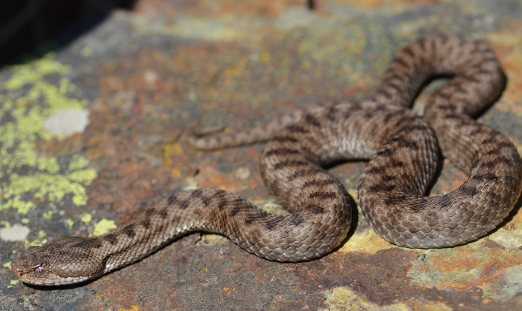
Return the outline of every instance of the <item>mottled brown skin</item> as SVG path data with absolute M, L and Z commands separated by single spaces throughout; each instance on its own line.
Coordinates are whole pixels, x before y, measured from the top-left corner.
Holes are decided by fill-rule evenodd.
M 264 127 L 237 134 L 221 135 L 191 140 L 200 149 L 215 149 L 269 139 L 261 155 L 261 172 L 267 188 L 293 213 L 286 216 L 271 216 L 235 194 L 215 189 L 201 189 L 176 193 L 143 213 L 130 224 L 101 236 L 89 238 L 71 237 L 40 247 L 31 247 L 11 265 L 13 274 L 24 282 L 39 285 L 55 285 L 77 283 L 103 274 L 141 259 L 181 235 L 196 231 L 216 232 L 225 235 L 249 252 L 270 260 L 295 262 L 317 258 L 331 251 L 345 238 L 349 227 L 353 202 L 341 182 L 326 172 L 321 166 L 339 160 L 371 159 L 359 182 L 360 204 L 373 229 L 388 241 L 403 246 L 423 248 L 453 246 L 477 239 L 498 225 L 511 211 L 522 187 L 522 162 L 514 146 L 499 132 L 477 123 L 470 117 L 489 106 L 504 88 L 505 78 L 495 56 L 485 43 L 451 35 L 438 35 L 422 39 L 407 46 L 392 63 L 374 97 L 360 103 L 321 107 L 296 112 Z M 455 191 L 442 196 L 426 197 L 425 192 L 435 173 L 439 157 L 437 137 L 445 156 L 470 175 L 467 181 Z M 427 80 L 436 75 L 452 75 L 452 79 L 433 95 L 427 106 L 424 120 L 408 109 L 418 91 Z
M 378 102 L 407 107 L 411 106 L 420 87 L 433 76 L 452 76 L 451 80 L 445 83 L 429 100 L 426 106 L 424 117 L 435 132 L 444 156 L 470 176 L 461 187 L 445 195 L 432 197 L 423 197 L 423 191 L 411 192 L 407 189 L 416 183 L 408 185 L 386 181 L 386 176 L 394 176 L 398 173 L 410 174 L 409 170 L 394 169 L 393 163 L 401 160 L 402 156 L 397 149 L 390 149 L 388 156 L 369 163 L 359 181 L 359 196 L 361 206 L 373 229 L 389 242 L 408 247 L 428 248 L 458 245 L 477 239 L 493 229 L 509 214 L 519 197 L 522 186 L 522 162 L 514 145 L 500 132 L 478 123 L 472 118 L 492 104 L 500 95 L 505 86 L 506 78 L 494 53 L 485 42 L 451 35 L 439 35 L 421 39 L 407 46 L 391 63 L 373 99 Z M 385 187 L 389 194 L 383 197 L 382 192 Z M 414 181 L 408 175 L 405 180 Z

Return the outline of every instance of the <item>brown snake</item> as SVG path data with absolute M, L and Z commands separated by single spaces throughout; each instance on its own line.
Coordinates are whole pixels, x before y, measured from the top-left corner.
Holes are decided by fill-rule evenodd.
M 99 237 L 72 237 L 61 239 L 41 247 L 31 247 L 11 265 L 13 274 L 24 282 L 39 285 L 57 285 L 81 282 L 98 276 L 141 259 L 179 236 L 196 231 L 220 232 L 249 252 L 270 260 L 288 262 L 310 260 L 330 252 L 345 239 L 350 224 L 353 202 L 342 183 L 323 169 L 321 165 L 340 160 L 371 159 L 359 181 L 359 200 L 363 212 L 376 232 L 391 243 L 412 248 L 432 248 L 458 245 L 477 239 L 496 227 L 511 211 L 520 193 L 522 185 L 522 161 L 513 144 L 498 131 L 477 123 L 471 118 L 491 105 L 501 93 L 505 84 L 505 77 L 497 59 L 486 43 L 452 35 L 436 35 L 421 39 L 407 46 L 392 62 L 374 96 L 359 103 L 316 108 L 297 113 L 263 128 L 232 135 L 221 135 L 197 139 L 192 142 L 197 148 L 210 149 L 268 140 L 261 157 L 261 171 L 266 186 L 292 213 L 286 216 L 270 215 L 233 193 L 215 189 L 202 189 L 175 193 L 141 214 L 129 224 Z M 425 196 L 428 186 L 434 177 L 437 163 L 440 159 L 437 138 L 444 155 L 470 176 L 457 190 L 441 196 Z M 432 77 L 453 76 L 430 99 L 426 106 L 424 119 L 408 109 L 422 86 Z

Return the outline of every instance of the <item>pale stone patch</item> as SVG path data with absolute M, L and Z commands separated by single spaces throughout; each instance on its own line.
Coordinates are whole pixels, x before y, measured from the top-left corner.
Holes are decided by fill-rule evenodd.
M 144 72 L 144 79 L 147 86 L 154 86 L 158 78 L 158 74 L 157 73 L 153 71 L 148 70 Z
M 248 179 L 251 175 L 251 173 L 249 169 L 244 167 L 239 167 L 234 174 L 236 178 L 241 179 L 239 180 L 244 180 Z
M 518 265 L 506 268 L 502 276 L 492 282 L 486 283 L 478 287 L 483 290 L 483 296 L 488 299 L 492 300 L 501 301 L 506 301 L 521 293 L 522 293 L 522 285 L 520 281 L 522 278 L 522 265 Z
M 221 245 L 226 245 L 229 239 L 224 236 L 217 234 L 203 234 L 198 242 L 196 242 L 196 245 L 202 246 Z
M 452 308 L 443 304 L 443 303 L 410 297 L 404 297 L 405 301 L 398 302 L 398 300 L 394 303 L 386 305 L 379 305 L 369 301 L 366 295 L 348 287 L 337 287 L 326 291 L 324 297 L 325 299 L 324 304 L 329 307 L 326 309 L 319 309 L 323 311 L 346 310 L 354 310 L 383 311 L 381 310 L 392 311 L 433 310 L 447 311 L 452 310 Z
M 4 228 L 0 230 L 0 238 L 5 241 L 16 242 L 16 241 L 23 242 L 29 234 L 30 230 L 28 227 L 17 224 L 16 224 L 9 228 Z
M 68 109 L 62 109 L 64 110 L 59 110 L 53 115 L 46 119 L 44 124 L 43 129 L 54 134 L 59 135 L 64 135 L 68 136 L 72 135 L 76 133 L 82 133 L 85 129 L 89 122 L 89 115 L 88 111 L 84 110 Z

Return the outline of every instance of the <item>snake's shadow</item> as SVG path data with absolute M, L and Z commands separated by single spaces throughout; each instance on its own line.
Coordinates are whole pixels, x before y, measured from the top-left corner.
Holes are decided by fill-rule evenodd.
M 68 285 L 48 286 L 42 286 L 25 283 L 23 283 L 23 285 L 34 290 L 41 291 L 56 291 L 71 290 L 73 289 L 85 287 L 93 282 L 98 280 L 101 276 L 100 277 L 96 277 L 82 282 Z

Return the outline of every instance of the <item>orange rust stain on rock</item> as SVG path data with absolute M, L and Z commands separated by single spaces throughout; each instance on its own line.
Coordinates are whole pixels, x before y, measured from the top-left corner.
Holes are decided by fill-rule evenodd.
M 222 172 L 213 167 L 215 165 L 210 165 L 208 166 L 203 166 L 199 168 L 199 174 L 194 178 L 197 182 L 200 188 L 216 188 L 234 192 L 240 191 L 245 185 L 230 175 Z
M 466 180 L 456 180 L 452 182 L 452 189 L 456 189 L 462 185 L 465 181 Z
M 246 153 L 248 159 L 256 160 L 260 158 L 261 154 L 261 150 L 258 148 L 250 148 Z
M 446 159 L 444 161 L 444 167 L 447 170 L 443 170 L 442 176 L 437 181 L 439 189 L 444 193 L 451 192 L 459 187 L 467 180 L 468 176 L 458 169 Z
M 65 140 L 59 141 L 55 138 L 49 141 L 43 140 L 37 140 L 36 144 L 36 148 L 40 156 L 54 157 L 57 154 L 62 154 L 82 149 L 84 145 L 83 137 L 83 133 L 78 133 L 69 137 Z
M 229 174 L 224 173 L 215 168 L 214 169 L 213 164 L 199 167 L 199 173 L 193 178 L 198 184 L 198 188 L 216 188 L 236 193 L 246 189 L 253 189 L 264 185 L 261 176 L 259 172 L 253 172 L 246 180 L 242 180 L 235 178 L 233 173 Z
M 365 94 L 367 93 L 367 88 L 366 83 L 361 80 L 360 80 L 355 83 L 355 84 L 345 87 L 342 91 L 344 98 L 350 98 L 354 96 L 356 93 Z
M 313 92 L 314 88 L 317 86 L 317 82 L 316 82 L 313 81 L 306 84 L 303 84 L 294 88 L 292 92 L 293 94 L 301 96 L 305 96 L 310 93 Z

